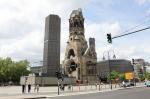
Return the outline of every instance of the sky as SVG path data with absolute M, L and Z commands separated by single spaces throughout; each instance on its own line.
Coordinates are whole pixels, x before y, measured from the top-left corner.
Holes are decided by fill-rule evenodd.
M 44 35 L 45 25 L 45 17 L 51 14 L 58 14 L 61 18 L 61 63 L 64 58 L 65 49 L 69 34 L 69 24 L 68 20 L 72 10 L 79 9 L 77 8 L 82 8 L 83 15 L 85 19 L 85 35 L 87 42 L 89 37 L 94 37 L 96 42 L 96 49 L 98 60 L 102 60 L 103 55 L 107 58 L 107 51 L 111 52 L 110 53 L 110 59 L 115 52 L 116 57 L 120 59 L 127 59 L 131 60 L 133 58 L 142 58 L 149 62 L 150 62 L 150 29 L 131 35 L 125 36 L 120 38 L 114 39 L 112 44 L 107 44 L 106 34 L 111 32 L 112 37 L 126 33 L 130 32 L 150 26 L 150 0 L 0 0 L 0 57 L 7 58 L 5 57 L 10 57 L 16 60 L 22 60 L 26 59 L 32 64 L 37 63 L 43 60 Z

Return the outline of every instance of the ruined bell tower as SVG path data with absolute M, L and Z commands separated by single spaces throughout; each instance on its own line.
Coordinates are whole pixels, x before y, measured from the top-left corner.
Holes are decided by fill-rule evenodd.
M 95 64 L 96 60 L 95 44 L 95 40 L 96 39 L 92 38 L 89 39 L 90 47 L 88 48 L 87 42 L 85 38 L 84 25 L 84 18 L 82 14 L 82 10 L 80 9 L 76 10 L 73 10 L 70 16 L 69 21 L 69 38 L 67 42 L 67 45 L 65 54 L 65 58 L 63 62 L 64 70 L 65 70 L 65 74 L 68 74 L 69 76 L 76 77 L 76 79 L 80 80 L 84 80 L 82 79 L 87 78 L 88 73 L 87 62 L 94 62 Z M 93 52 L 89 54 L 94 54 L 91 56 L 87 55 L 92 51 Z

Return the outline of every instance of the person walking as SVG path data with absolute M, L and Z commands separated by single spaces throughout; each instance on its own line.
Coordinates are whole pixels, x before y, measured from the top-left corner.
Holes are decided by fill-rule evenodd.
M 68 90 L 71 90 L 71 84 L 68 85 Z
M 25 93 L 25 85 L 22 85 L 22 93 Z
M 31 85 L 29 83 L 28 88 L 28 93 L 30 93 L 31 89 Z
M 125 81 L 122 82 L 124 89 L 126 87 L 125 82 Z
M 37 85 L 35 83 L 34 89 L 34 93 L 37 89 Z
M 37 92 L 39 92 L 39 85 L 37 85 Z
M 39 86 L 40 85 L 36 84 L 35 83 L 34 92 L 38 92 L 39 90 Z

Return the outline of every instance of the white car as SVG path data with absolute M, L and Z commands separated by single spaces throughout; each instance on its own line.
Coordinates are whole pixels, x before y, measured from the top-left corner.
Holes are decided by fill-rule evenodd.
M 129 81 L 131 82 L 127 81 L 123 81 L 122 83 L 122 87 L 127 87 L 134 86 L 134 82 Z

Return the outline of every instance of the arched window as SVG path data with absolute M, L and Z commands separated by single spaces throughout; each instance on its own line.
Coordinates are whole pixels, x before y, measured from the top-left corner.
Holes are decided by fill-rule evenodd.
M 71 62 L 71 66 L 75 66 L 75 62 Z
M 71 70 L 71 71 L 75 71 L 77 66 L 76 67 L 76 63 L 75 62 L 71 62 L 70 66 Z
M 73 49 L 70 49 L 68 53 L 68 57 L 66 58 L 70 59 L 71 57 L 75 57 L 75 54 Z

